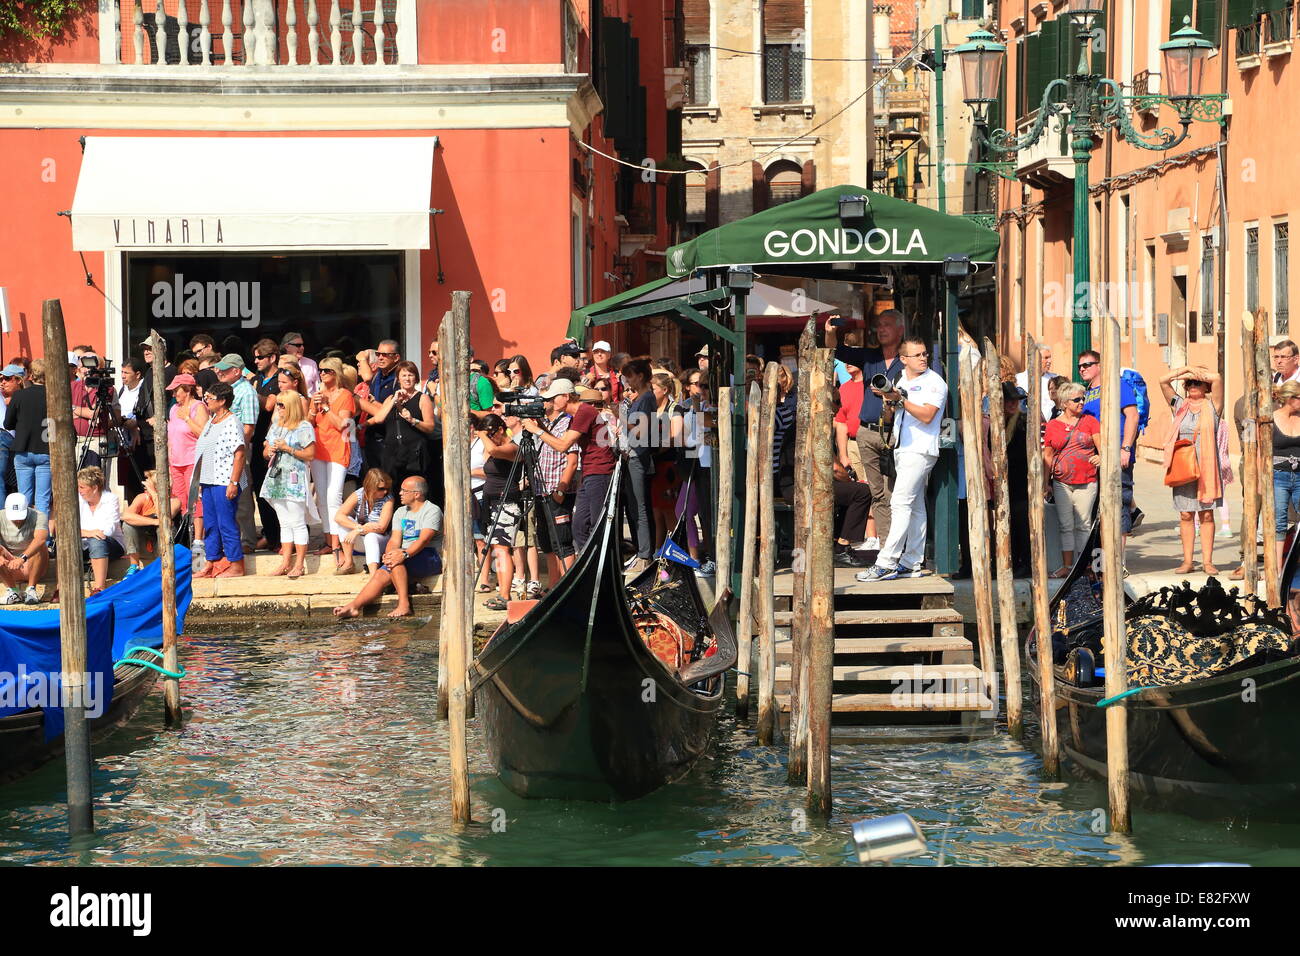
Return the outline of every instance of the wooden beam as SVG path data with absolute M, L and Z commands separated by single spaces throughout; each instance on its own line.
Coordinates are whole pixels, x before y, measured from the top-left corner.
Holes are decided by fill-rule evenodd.
M 831 760 L 831 731 L 833 698 L 834 630 L 834 574 L 833 409 L 832 390 L 834 383 L 832 356 L 829 349 L 811 350 L 809 425 L 810 437 L 808 490 L 805 495 L 809 525 L 805 540 L 806 568 L 805 617 L 808 621 L 802 653 L 805 721 L 807 725 L 807 786 L 809 810 L 826 819 L 832 810 Z M 805 334 L 811 339 L 811 320 Z
M 980 361 L 976 350 L 971 348 L 968 359 L 959 360 L 959 379 L 963 448 L 967 488 L 969 557 L 975 603 L 981 669 L 985 676 L 985 694 L 992 701 L 996 665 L 993 629 L 992 589 L 990 575 L 987 491 L 983 458 L 984 436 L 980 409 L 983 391 Z
M 1053 667 L 1048 589 L 1049 585 L 1045 529 L 1045 492 L 1041 438 L 1041 414 L 1042 380 L 1041 355 L 1033 336 L 1026 336 L 1028 382 L 1029 386 L 1026 431 L 1028 466 L 1028 494 L 1032 583 L 1031 588 L 1034 632 L 1037 640 L 1040 695 L 1039 723 L 1042 746 L 1044 774 L 1052 779 L 1059 774 L 1059 747 Z
M 1015 737 L 1020 737 L 1023 729 L 1021 680 L 1010 526 L 1010 490 L 1008 484 L 1008 454 L 1001 388 L 1001 373 L 999 355 L 992 341 L 987 337 L 983 340 L 986 372 L 986 391 L 989 397 L 991 459 L 995 499 L 995 543 L 997 578 L 998 623 L 1007 705 L 1008 731 Z
M 1258 466 L 1260 475 L 1271 475 L 1273 456 L 1273 429 L 1272 370 L 1270 361 L 1268 340 L 1269 316 L 1267 310 L 1259 309 L 1255 317 L 1255 373 L 1258 408 Z M 1276 522 L 1275 500 L 1270 488 L 1260 494 L 1260 523 L 1262 528 L 1264 577 L 1267 605 L 1278 608 L 1281 604 L 1279 581 L 1280 574 Z
M 815 321 L 809 319 L 798 341 L 798 365 L 796 427 L 794 455 L 793 548 L 792 572 L 793 578 L 791 607 L 793 611 L 791 637 L 794 660 L 791 682 L 787 777 L 791 785 L 810 783 L 808 775 L 808 708 L 807 661 L 809 579 L 807 572 L 809 528 L 811 522 L 810 493 L 816 461 L 812 454 L 813 435 L 810 423 L 812 404 L 812 366 L 815 360 Z
M 734 487 L 733 426 L 732 411 L 733 387 L 723 386 L 718 391 L 715 431 L 718 440 L 712 466 L 718 469 L 718 488 L 715 526 L 713 531 L 716 571 L 714 579 L 716 595 L 723 594 L 730 586 L 734 547 L 732 531 L 732 514 Z
M 1243 313 L 1242 320 L 1245 337 L 1243 356 L 1243 382 L 1245 390 L 1245 407 L 1246 425 L 1242 432 L 1243 502 L 1242 566 L 1244 570 L 1245 594 L 1258 594 L 1258 569 L 1256 536 L 1259 520 L 1261 493 L 1261 473 L 1258 442 L 1259 432 L 1259 387 L 1256 363 L 1258 324 L 1255 315 L 1247 311 Z
M 759 639 L 758 710 L 757 738 L 760 745 L 772 745 L 779 741 L 778 715 L 775 708 L 774 651 L 775 634 L 773 589 L 777 546 L 774 501 L 772 457 L 777 389 L 778 362 L 770 362 L 765 370 L 765 379 L 759 417 L 760 429 L 757 458 L 757 468 L 760 528 L 757 563 L 757 619 Z
M 178 673 L 176 582 L 176 559 L 173 541 L 173 523 L 170 509 L 171 487 L 169 464 L 169 446 L 166 423 L 168 419 L 165 369 L 166 361 L 166 340 L 155 330 L 151 330 L 151 342 L 154 358 L 151 370 L 154 416 L 154 480 L 158 501 L 157 545 L 161 570 L 161 585 L 163 668 L 172 673 Z M 178 678 L 163 677 L 165 723 L 170 726 L 179 726 L 183 718 Z
M 742 562 L 741 585 L 737 625 L 738 674 L 736 696 L 736 712 L 738 717 L 747 717 L 749 708 L 750 676 L 756 600 L 754 583 L 758 526 L 759 495 L 758 491 L 759 427 L 761 404 L 761 388 L 756 382 L 751 384 L 747 394 L 746 447 L 752 451 L 746 456 L 746 480 L 744 498 L 744 530 L 741 544 Z

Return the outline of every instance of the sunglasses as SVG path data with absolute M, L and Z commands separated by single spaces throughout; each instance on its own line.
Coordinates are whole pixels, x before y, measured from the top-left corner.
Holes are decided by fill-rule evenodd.
M 1076 398 L 1067 399 L 1067 402 L 1073 404 L 1080 404 L 1084 403 L 1084 398 L 1080 397 L 1074 397 Z
M 272 353 L 266 354 L 255 354 L 254 358 L 258 360 L 263 360 L 276 358 L 276 354 Z
M 1089 362 L 1083 362 L 1079 363 L 1078 367 L 1080 370 L 1092 367 L 1099 364 L 1099 363 L 1095 361 Z
M 390 490 L 389 486 L 380 486 L 376 488 L 376 492 L 381 493 L 385 493 Z
M 438 351 L 435 349 L 428 349 L 428 355 L 435 357 L 439 356 L 438 355 Z
M 304 343 L 300 341 L 298 342 L 293 342 L 285 343 L 286 347 L 302 348 L 304 347 Z
M 509 375 L 513 376 L 522 374 L 521 369 L 507 369 Z
M 378 351 L 376 354 L 381 357 L 397 357 L 399 353 L 395 352 L 388 352 Z
M 280 408 L 284 408 L 285 406 L 283 402 L 276 402 L 274 407 Z

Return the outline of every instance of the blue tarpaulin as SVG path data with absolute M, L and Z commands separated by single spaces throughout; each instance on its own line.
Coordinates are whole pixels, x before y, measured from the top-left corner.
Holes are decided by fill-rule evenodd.
M 92 700 L 106 709 L 111 700 L 112 664 L 126 656 L 133 647 L 162 647 L 161 561 L 153 561 L 148 567 L 86 600 L 87 632 L 87 668 L 103 697 Z M 57 674 L 61 671 L 60 612 L 54 609 L 38 611 L 0 611 L 0 718 L 36 706 L 33 697 L 40 690 L 47 740 L 63 733 L 63 715 L 59 705 Z M 191 577 L 192 557 L 189 549 L 176 544 L 177 586 L 177 632 L 182 634 L 184 619 L 192 599 Z M 19 673 L 27 675 L 20 689 Z M 53 679 L 52 693 L 46 690 Z

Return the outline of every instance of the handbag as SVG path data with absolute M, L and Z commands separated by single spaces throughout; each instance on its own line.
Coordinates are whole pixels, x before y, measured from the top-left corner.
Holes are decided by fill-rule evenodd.
M 1189 439 L 1179 439 L 1174 444 L 1164 480 L 1164 484 L 1169 487 L 1176 487 L 1200 480 L 1200 472 L 1196 459 L 1195 443 Z

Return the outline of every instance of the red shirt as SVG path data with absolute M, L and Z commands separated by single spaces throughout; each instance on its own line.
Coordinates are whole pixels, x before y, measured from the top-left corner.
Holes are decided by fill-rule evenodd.
M 835 417 L 835 421 L 844 423 L 847 427 L 847 435 L 850 440 L 855 439 L 860 425 L 860 412 L 865 390 L 865 382 L 851 380 L 840 386 L 839 391 L 841 406 Z
M 577 402 L 577 410 L 573 413 L 569 428 L 581 433 L 578 443 L 582 452 L 581 465 L 582 476 L 612 474 L 615 463 L 615 449 L 604 422 L 598 416 L 597 411 L 592 404 L 585 402 Z
M 1098 435 L 1101 425 L 1095 417 L 1086 414 L 1080 417 L 1075 426 L 1068 426 L 1060 417 L 1047 422 L 1044 438 L 1045 445 L 1055 450 L 1056 454 L 1052 469 L 1052 479 L 1068 484 L 1081 484 L 1090 483 L 1097 480 L 1097 468 L 1087 460 L 1097 452 L 1093 442 L 1086 437 Z

